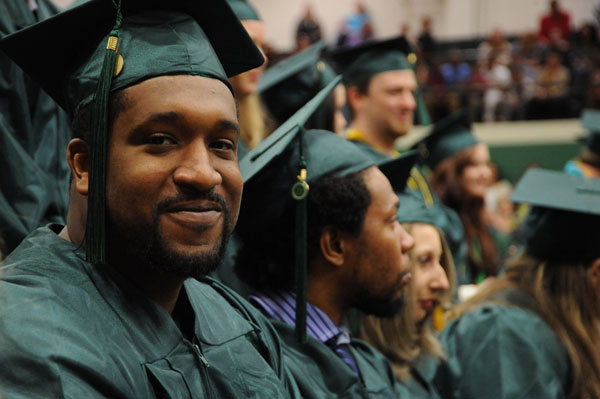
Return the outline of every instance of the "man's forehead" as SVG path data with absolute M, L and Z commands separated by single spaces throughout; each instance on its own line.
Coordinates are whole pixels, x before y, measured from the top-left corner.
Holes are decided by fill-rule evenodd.
M 386 88 L 391 88 L 396 87 L 401 88 L 416 89 L 417 85 L 417 82 L 415 74 L 412 70 L 390 70 L 392 71 L 387 71 L 374 75 L 371 80 L 371 84 L 375 83 L 375 85 L 383 86 Z
M 142 81 L 123 90 L 128 100 L 134 105 L 140 107 L 161 106 L 175 103 L 179 100 L 189 102 L 191 106 L 196 102 L 202 103 L 203 106 L 210 106 L 212 102 L 216 101 L 230 106 L 235 113 L 235 102 L 232 93 L 224 83 L 217 79 L 195 75 L 164 75 Z

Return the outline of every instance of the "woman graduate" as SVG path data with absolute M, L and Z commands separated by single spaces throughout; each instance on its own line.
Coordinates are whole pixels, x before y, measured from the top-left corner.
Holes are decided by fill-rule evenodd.
M 438 367 L 442 367 L 445 358 L 443 349 L 433 332 L 433 316 L 438 304 L 445 308 L 449 304 L 455 287 L 455 273 L 451 253 L 441 231 L 434 223 L 434 210 L 426 205 L 419 197 L 410 193 L 398 194 L 401 205 L 398 212 L 398 219 L 414 238 L 414 248 L 409 252 L 412 279 L 406 290 L 407 301 L 401 313 L 394 317 L 385 319 L 372 316 L 364 316 L 361 326 L 361 337 L 371 344 L 388 358 L 398 379 L 405 384 L 414 398 L 440 398 L 433 381 Z
M 416 145 L 425 157 L 427 165 L 432 171 L 429 177 L 431 185 L 443 203 L 457 212 L 463 224 L 468 246 L 467 265 L 457 265 L 458 284 L 468 284 L 479 283 L 489 276 L 496 276 L 508 247 L 509 240 L 492 226 L 485 207 L 485 193 L 492 183 L 493 174 L 487 145 L 478 141 L 471 131 L 471 124 L 465 112 L 458 112 L 436 123 L 431 133 Z
M 257 93 L 258 84 L 266 65 L 266 61 L 263 65 L 230 78 L 229 80 L 233 88 L 238 107 L 241 140 L 238 144 L 238 159 L 242 158 L 248 151 L 256 146 L 266 136 L 268 128 L 268 122 L 265 110 Z M 256 45 L 265 56 L 264 49 L 266 42 L 265 24 L 261 19 L 254 7 L 244 0 L 226 0 Z
M 442 342 L 455 375 L 452 388 L 455 398 L 542 398 L 546 399 L 563 398 L 583 399 L 600 397 L 600 293 L 600 180 L 582 178 L 552 171 L 530 170 L 519 183 L 512 198 L 513 202 L 524 202 L 534 206 L 525 221 L 526 233 L 526 245 L 523 254 L 508 267 L 506 275 L 493 281 L 474 297 L 456 309 L 455 314 L 458 318 L 451 322 L 442 333 Z

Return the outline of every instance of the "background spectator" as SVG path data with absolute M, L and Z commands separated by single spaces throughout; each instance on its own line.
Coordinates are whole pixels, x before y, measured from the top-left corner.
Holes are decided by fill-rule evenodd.
M 536 79 L 535 96 L 528 104 L 527 115 L 527 119 L 539 119 L 562 118 L 571 116 L 570 105 L 567 97 L 569 88 L 570 74 L 569 70 L 561 64 L 560 53 L 552 52 L 548 54 L 545 64 L 541 68 Z
M 305 9 L 305 13 L 303 17 L 298 24 L 296 32 L 296 42 L 297 46 L 296 50 L 299 51 L 321 40 L 322 36 L 320 26 L 313 14 L 311 6 L 307 4 Z
M 502 31 L 498 28 L 495 28 L 488 39 L 480 44 L 477 51 L 478 60 L 490 59 L 493 54 L 498 62 L 504 65 L 510 64 L 512 56 L 512 45 L 506 38 Z
M 492 54 L 489 60 L 486 73 L 487 87 L 484 94 L 484 110 L 483 121 L 507 120 L 508 116 L 507 99 L 506 94 L 512 79 L 512 75 L 510 70 L 507 66 L 499 62 L 497 54 Z
M 547 41 L 550 39 L 550 35 L 553 30 L 558 29 L 561 39 L 568 40 L 571 34 L 571 25 L 569 13 L 561 9 L 557 0 L 550 1 L 550 12 L 542 17 L 540 22 L 539 35 L 540 40 Z
M 426 16 L 421 19 L 421 30 L 419 34 L 417 39 L 422 58 L 430 62 L 431 53 L 435 51 L 436 47 L 436 41 L 433 36 L 431 30 L 431 24 L 432 22 L 430 17 Z
M 342 26 L 339 33 L 336 45 L 339 46 L 353 46 L 361 42 L 367 38 L 371 38 L 374 37 L 374 31 L 370 16 L 362 2 L 357 2 L 356 9 L 356 13 L 347 17 Z

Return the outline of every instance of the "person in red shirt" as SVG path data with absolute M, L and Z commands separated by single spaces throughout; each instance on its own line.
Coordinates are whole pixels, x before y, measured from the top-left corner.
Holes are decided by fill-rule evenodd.
M 539 37 L 544 42 L 548 41 L 551 32 L 555 29 L 560 30 L 563 39 L 569 39 L 571 32 L 570 14 L 560 8 L 557 0 L 552 0 L 550 3 L 550 13 L 543 16 L 540 22 Z

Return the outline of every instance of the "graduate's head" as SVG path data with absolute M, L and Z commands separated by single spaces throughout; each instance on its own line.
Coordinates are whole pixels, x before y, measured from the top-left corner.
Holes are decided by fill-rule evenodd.
M 427 165 L 432 171 L 432 184 L 442 199 L 456 208 L 461 207 L 453 203 L 457 201 L 462 201 L 466 203 L 468 198 L 478 198 L 483 200 L 485 193 L 492 183 L 493 173 L 490 157 L 489 150 L 486 144 L 479 141 L 473 133 L 470 119 L 465 111 L 459 111 L 441 120 L 434 125 L 430 133 L 415 145 L 423 154 Z
M 357 122 L 364 126 L 369 126 L 373 133 L 393 139 L 407 134 L 413 126 L 414 114 L 417 108 L 417 79 L 412 67 L 416 57 L 407 40 L 402 37 L 379 42 L 371 42 L 347 49 L 336 50 L 332 55 L 337 60 L 344 72 L 344 83 L 347 89 L 348 104 L 352 121 Z
M 256 45 L 264 55 L 264 50 L 266 43 L 266 36 L 265 25 L 255 8 L 245 0 L 226 0 Z M 267 63 L 264 63 L 263 65 L 229 78 L 234 91 L 235 96 L 238 101 L 249 95 L 255 94 L 259 80 Z
M 54 98 L 74 118 L 75 136 L 68 148 L 68 158 L 73 175 L 73 194 L 87 203 L 87 217 L 69 218 L 68 225 L 72 240 L 80 243 L 84 237 L 73 237 L 74 232 L 83 230 L 88 258 L 92 263 L 115 262 L 141 262 L 180 277 L 203 273 L 217 265 L 226 239 L 237 219 L 242 187 L 236 152 L 238 133 L 236 109 L 228 77 L 262 64 L 262 56 L 225 2 L 215 1 L 208 8 L 186 0 L 179 0 L 166 7 L 157 1 L 124 1 L 120 22 L 113 5 L 108 1 L 93 0 L 5 39 L 1 47 Z M 50 44 L 57 37 L 69 37 L 64 49 Z M 25 54 L 19 50 L 24 44 L 36 47 Z M 119 36 L 117 45 L 112 38 L 107 49 L 109 32 L 111 37 Z M 38 59 L 53 59 L 50 67 Z
M 307 48 L 283 60 L 268 68 L 263 75 L 258 86 L 258 91 L 264 104 L 277 124 L 281 124 L 287 120 L 297 111 L 335 78 L 336 74 L 330 66 L 322 59 L 321 54 L 325 46 L 324 42 L 320 41 Z M 335 98 L 337 90 L 343 90 L 343 85 L 339 84 L 331 95 L 325 99 L 308 121 L 304 124 L 306 128 L 323 129 L 339 133 L 343 128 L 337 130 L 334 121 L 339 118 L 343 106 L 346 102 L 336 104 Z
M 414 247 L 409 251 L 411 280 L 404 290 L 406 304 L 398 314 L 391 318 L 364 316 L 361 321 L 360 336 L 380 351 L 398 360 L 392 365 L 396 376 L 405 382 L 409 379 L 411 366 L 418 357 L 424 354 L 441 359 L 444 355 L 443 348 L 433 333 L 434 329 L 440 327 L 432 317 L 437 304 L 445 307 L 450 304 L 455 285 L 455 274 L 452 256 L 441 231 L 435 226 L 436 214 L 439 210 L 438 205 L 426 205 L 422 198 L 408 190 L 397 194 L 400 200 L 400 206 L 397 215 L 404 228 L 414 238 Z
M 402 303 L 402 287 L 405 283 L 406 267 L 405 253 L 412 245 L 412 240 L 395 220 L 398 201 L 391 184 L 405 186 L 411 164 L 416 160 L 413 154 L 378 167 L 357 146 L 327 131 L 302 129 L 294 117 L 245 157 L 241 164 L 245 194 L 237 230 L 244 243 L 236 268 L 241 278 L 256 288 L 299 290 L 293 286 L 300 256 L 305 253 L 308 272 L 308 286 L 327 283 L 331 292 L 339 291 L 344 306 L 356 306 L 369 313 L 388 315 L 398 311 Z M 304 178 L 309 187 L 306 197 L 292 196 L 291 187 L 300 183 Z M 334 81 L 318 95 L 322 101 L 338 82 Z M 301 124 L 310 116 L 305 114 Z M 305 107 L 310 107 L 314 99 Z
M 398 219 L 414 240 L 414 247 L 409 253 L 411 264 L 412 279 L 407 291 L 409 295 L 409 303 L 404 312 L 408 314 L 411 323 L 421 324 L 426 321 L 438 305 L 445 307 L 450 303 L 456 282 L 454 266 L 452 255 L 440 229 L 436 226 L 437 214 L 440 210 L 438 204 L 427 205 L 420 196 L 408 190 L 397 194 L 400 200 L 401 206 L 398 212 Z

